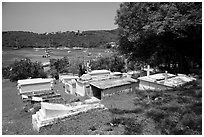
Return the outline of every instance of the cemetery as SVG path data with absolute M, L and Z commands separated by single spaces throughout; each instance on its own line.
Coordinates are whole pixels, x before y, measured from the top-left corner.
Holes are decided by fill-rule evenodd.
M 135 113 L 139 111 L 143 112 L 147 108 L 140 108 L 142 102 L 142 106 L 147 103 L 153 105 L 160 102 L 165 102 L 166 94 L 173 96 L 175 96 L 175 91 L 171 93 L 171 90 L 179 90 L 184 85 L 198 80 L 193 77 L 182 74 L 171 74 L 166 71 L 162 73 L 151 73 L 153 70 L 149 65 L 143 70 L 147 72 L 145 76 L 134 78 L 132 74 L 139 74 L 139 72 L 129 72 L 125 73 L 117 72 L 112 72 L 108 70 L 91 70 L 79 77 L 71 73 L 63 74 L 59 74 L 59 81 L 52 78 L 39 78 L 18 80 L 16 88 L 17 90 L 17 94 L 21 99 L 24 111 L 31 116 L 29 118 L 31 122 L 26 124 L 31 126 L 31 130 L 36 134 L 43 134 L 48 132 L 50 127 L 52 127 L 59 123 L 67 122 L 76 117 L 82 117 L 87 114 L 88 115 L 93 112 L 102 115 L 107 115 L 101 126 L 106 126 L 111 130 L 115 127 L 119 127 L 119 125 L 113 121 L 109 121 L 113 114 L 106 114 L 109 113 L 117 113 L 113 115 L 119 115 L 129 113 L 129 111 Z M 95 132 L 105 133 L 110 131 L 102 131 L 98 128 Z M 86 132 L 95 133 L 90 126 L 91 130 L 87 128 Z M 139 107 L 137 111 L 134 105 L 131 102 L 135 102 Z M 176 94 L 185 94 L 189 92 L 184 91 L 183 92 L 179 92 Z M 178 101 L 184 101 L 183 97 L 180 97 Z M 143 98 L 145 93 L 148 98 Z M 91 119 L 87 119 L 88 123 Z M 147 114 L 151 112 L 146 111 Z M 195 94 L 201 94 L 199 92 Z
M 32 121 L 33 129 L 39 132 L 41 127 L 49 125 L 57 122 L 58 120 L 85 112 L 94 109 L 108 109 L 104 105 L 99 102 L 107 96 L 113 96 L 111 95 L 125 93 L 136 91 L 138 85 L 138 81 L 131 78 L 128 74 L 124 73 L 116 72 L 111 72 L 107 70 L 95 70 L 89 72 L 85 74 L 80 77 L 74 75 L 70 73 L 68 74 L 59 74 L 59 82 L 63 84 L 65 89 L 64 91 L 65 93 L 79 96 L 85 96 L 89 98 L 79 102 L 67 103 L 63 97 L 54 88 L 55 80 L 50 78 L 44 78 L 46 79 L 40 78 L 30 79 L 18 80 L 17 84 L 18 93 L 21 97 L 24 103 L 25 103 L 26 111 L 34 113 L 32 116 Z M 79 84 L 81 81 L 81 85 Z
M 150 74 L 151 70 L 149 64 L 147 68 L 143 70 L 147 72 L 147 76 L 140 77 L 137 79 L 133 79 L 129 73 L 113 72 L 106 70 L 96 70 L 90 71 L 86 74 L 84 74 L 80 77 L 76 76 L 72 73 L 66 74 L 59 74 L 59 83 L 62 83 L 64 90 L 60 92 L 69 95 L 87 98 L 83 100 L 77 100 L 73 102 L 67 102 L 65 98 L 54 88 L 56 79 L 47 78 L 43 79 L 43 78 L 30 79 L 18 80 L 17 85 L 18 93 L 21 97 L 25 105 L 26 111 L 32 112 L 32 126 L 34 131 L 40 132 L 41 128 L 46 126 L 55 124 L 61 120 L 77 115 L 88 112 L 92 110 L 106 110 L 108 109 L 102 102 L 113 96 L 127 94 L 137 94 L 137 92 L 141 90 L 163 91 L 178 87 L 186 83 L 197 80 L 196 79 L 183 74 L 175 75 L 167 73 L 167 71 L 164 73 Z
M 53 9 L 49 7 L 50 3 L 35 4 L 36 8 L 23 9 L 26 7 L 33 7 L 33 3 L 12 3 L 4 2 L 2 5 L 4 18 L 2 36 L 2 135 L 9 135 L 202 135 L 202 13 L 202 2 L 136 2 L 88 3 L 51 3 L 57 13 L 52 15 Z M 52 16 L 52 27 L 47 26 L 49 20 L 44 20 L 38 33 L 39 24 L 33 26 L 25 20 L 31 12 L 36 13 L 31 19 L 50 19 L 44 17 Z M 102 16 L 113 18 L 110 22 L 101 22 Z M 93 22 L 89 17 L 95 17 L 89 13 L 94 13 L 99 18 Z M 71 16 L 82 18 L 84 22 L 77 21 Z M 78 11 L 73 14 L 69 14 L 72 8 Z M 58 19 L 64 20 L 65 24 L 59 24 Z M 17 14 L 27 13 L 22 18 Z M 104 5 L 108 14 L 104 15 Z M 19 20 L 21 27 L 16 27 Z M 10 24 L 14 18 L 16 23 Z M 66 29 L 66 19 L 69 23 Z M 45 15 L 45 8 L 49 11 Z M 10 12 L 15 9 L 20 11 Z M 45 7 L 39 9 L 39 5 Z M 14 27 L 16 31 L 10 29 Z

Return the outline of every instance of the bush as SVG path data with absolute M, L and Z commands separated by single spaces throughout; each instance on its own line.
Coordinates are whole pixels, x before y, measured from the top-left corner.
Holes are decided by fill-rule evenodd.
M 59 74 L 58 74 L 56 69 L 51 69 L 50 71 L 49 69 L 49 74 L 51 77 L 57 79 L 55 80 L 59 79 Z
M 68 73 L 69 71 L 69 66 L 70 66 L 68 57 L 65 57 L 61 59 L 50 59 L 50 64 L 51 70 L 55 69 L 57 73 Z
M 12 69 L 8 66 L 4 67 L 2 69 L 2 77 L 5 79 L 9 79 L 10 77 L 11 72 L 10 69 Z
M 94 70 L 102 69 L 111 70 L 113 72 L 122 72 L 124 71 L 125 61 L 124 63 L 124 58 L 117 54 L 115 54 L 109 57 L 100 57 L 96 59 L 92 60 L 91 61 L 91 69 Z
M 42 65 L 40 64 L 42 63 L 36 62 L 31 62 L 31 60 L 26 58 L 26 59 L 17 60 L 16 59 L 14 63 L 10 65 L 10 73 L 9 77 L 10 81 L 16 81 L 22 79 L 26 79 L 30 77 L 33 78 L 46 78 L 47 76 L 43 69 Z

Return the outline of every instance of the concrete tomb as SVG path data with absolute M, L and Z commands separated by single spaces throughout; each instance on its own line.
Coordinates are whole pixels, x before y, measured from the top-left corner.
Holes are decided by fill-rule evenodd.
M 131 92 L 136 90 L 138 86 L 138 84 L 137 80 L 133 79 L 129 77 L 124 77 L 122 78 L 112 79 L 108 79 L 100 81 L 95 81 L 90 83 L 91 89 L 89 93 L 88 92 L 89 96 L 93 96 L 98 98 L 99 99 L 103 99 L 103 98 L 111 96 L 117 94 L 126 93 Z
M 90 92 L 90 82 L 93 81 L 97 81 L 105 79 L 109 79 L 110 75 L 111 72 L 108 70 L 94 70 L 90 72 L 87 73 L 89 74 L 83 74 L 76 82 L 76 94 L 82 96 L 88 95 L 86 94 Z
M 98 76 L 96 77 L 100 76 L 109 75 L 111 72 L 108 70 L 94 70 L 90 72 L 88 72 L 89 75 L 93 77 L 94 76 Z
M 24 94 L 21 95 L 21 96 L 23 100 L 23 102 L 29 102 L 27 101 L 35 102 L 50 101 L 55 100 L 62 99 L 61 95 L 52 90 L 46 90 L 48 91 L 33 92 L 28 93 Z
M 79 77 L 72 74 L 68 74 L 64 75 L 65 74 L 60 74 L 59 77 L 59 81 L 63 83 L 64 84 L 67 82 L 71 81 L 72 79 L 76 79 L 75 80 L 79 79 Z
M 104 97 L 102 93 L 101 95 L 102 90 L 107 90 L 107 89 L 111 90 L 108 92 L 116 92 L 116 88 L 113 87 L 115 87 L 120 88 L 127 85 L 133 85 L 138 82 L 137 81 L 127 76 L 129 75 L 125 74 L 124 74 L 120 72 L 116 72 L 104 71 L 105 70 L 101 71 L 93 71 L 95 72 L 106 72 L 104 73 L 100 73 L 99 75 L 93 74 L 95 75 L 86 74 L 82 75 L 78 81 L 77 79 L 76 90 L 76 94 L 80 95 L 81 96 L 97 97 L 97 98 L 101 99 Z M 101 87 L 102 84 L 105 88 Z M 96 89 L 100 91 L 98 91 L 96 93 Z
M 142 90 L 165 90 L 174 88 L 182 85 L 186 83 L 197 79 L 188 76 L 184 74 L 179 74 L 177 75 L 171 74 L 166 71 L 165 73 L 159 73 L 151 75 L 149 75 L 141 77 L 138 78 L 140 82 L 139 83 L 139 89 Z
M 80 113 L 95 109 L 106 109 L 105 106 L 100 103 L 100 100 L 99 100 L 95 98 L 90 98 L 92 99 L 87 100 L 84 102 L 79 102 L 71 104 L 66 104 L 68 105 L 49 103 L 41 102 L 41 109 L 34 114 L 32 116 L 32 121 L 33 129 L 37 131 L 40 131 L 40 128 L 44 126 L 52 124 L 57 122 L 58 120 L 66 118 L 70 116 L 76 115 Z
M 65 92 L 69 94 L 75 94 L 76 92 L 76 81 L 77 80 L 73 79 L 67 82 L 65 82 Z
M 44 79 L 40 78 L 35 78 L 37 79 L 30 79 L 18 80 L 18 84 L 17 87 L 19 91 L 20 94 L 24 94 L 32 92 L 44 91 L 48 90 L 52 90 L 53 86 L 53 83 L 54 79 L 48 78 Z

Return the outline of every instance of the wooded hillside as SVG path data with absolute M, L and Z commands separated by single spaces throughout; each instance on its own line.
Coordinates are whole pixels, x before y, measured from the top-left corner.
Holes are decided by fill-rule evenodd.
M 46 33 L 40 34 L 31 32 L 19 31 L 12 31 L 2 32 L 2 46 L 5 47 L 17 47 L 21 48 L 26 47 L 58 47 L 62 46 L 67 47 L 74 47 L 76 46 L 89 48 L 94 47 L 104 47 L 107 43 L 112 42 L 116 42 L 118 37 L 118 30 L 116 29 L 114 30 L 105 30 L 87 31 L 79 32 L 81 31 L 76 32 L 72 31 L 60 32 L 50 33 Z

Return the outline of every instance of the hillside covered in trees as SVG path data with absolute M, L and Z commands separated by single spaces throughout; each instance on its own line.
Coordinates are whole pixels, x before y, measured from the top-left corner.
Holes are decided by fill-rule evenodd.
M 76 47 L 74 46 L 81 47 L 89 48 L 98 47 L 102 47 L 106 46 L 107 43 L 112 42 L 116 42 L 118 38 L 118 30 L 116 29 L 114 30 L 105 30 L 87 31 L 79 32 L 81 31 L 76 32 L 72 31 L 60 32 L 44 33 L 40 34 L 31 32 L 19 31 L 12 31 L 2 32 L 2 46 L 5 47 L 16 47 L 20 48 L 29 47 L 62 47 L 60 46 L 67 47 Z

